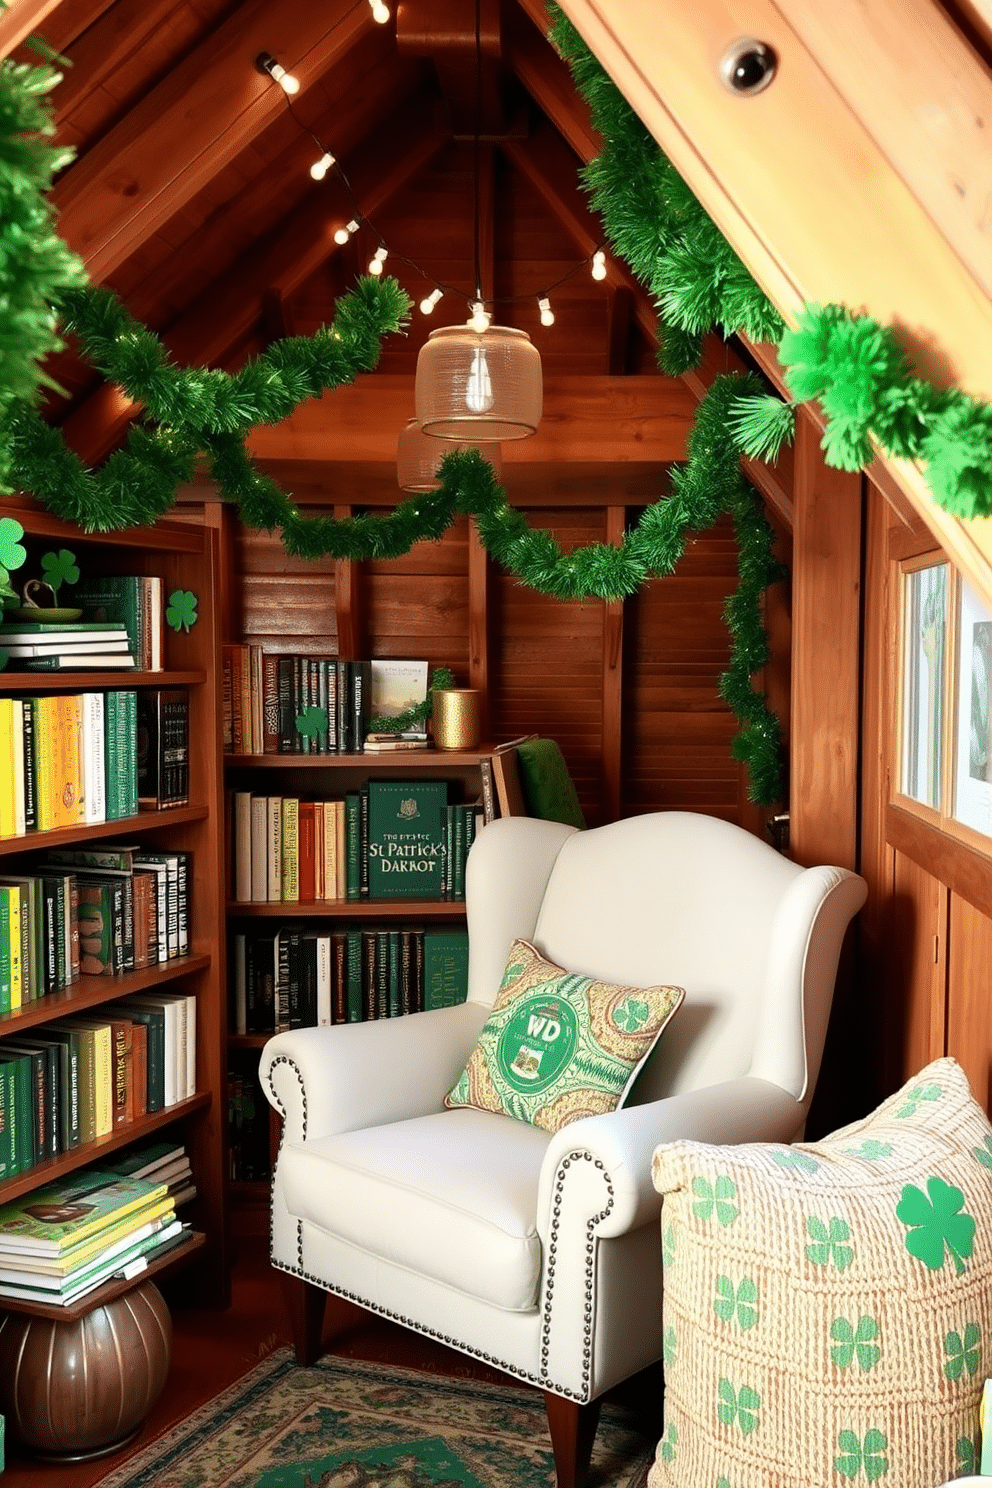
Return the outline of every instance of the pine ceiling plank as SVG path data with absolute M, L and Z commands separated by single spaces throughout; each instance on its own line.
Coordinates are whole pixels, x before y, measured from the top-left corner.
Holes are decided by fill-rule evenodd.
M 65 71 L 62 81 L 53 94 L 54 118 L 56 125 L 69 118 L 82 100 L 96 88 L 105 84 L 114 72 L 140 51 L 144 43 L 181 10 L 188 12 L 188 7 L 178 7 L 173 0 L 118 0 L 100 22 L 89 27 L 65 52 L 72 66 Z
M 542 121 L 526 141 L 506 140 L 502 146 L 503 152 L 539 192 L 547 205 L 567 232 L 581 254 L 589 256 L 607 240 L 602 223 L 588 208 L 579 187 L 577 161 L 557 131 Z M 658 323 L 650 300 L 632 274 L 613 255 L 608 255 L 606 283 L 612 288 L 629 290 L 634 296 L 634 307 L 637 324 L 651 345 L 658 344 Z
M 253 66 L 259 51 L 277 49 L 281 61 L 299 77 L 302 90 L 348 51 L 373 22 L 367 7 L 344 0 L 322 5 L 297 5 L 291 0 L 249 0 L 179 65 L 57 183 L 53 195 L 62 235 L 84 259 L 92 280 L 101 281 L 287 106 L 282 90 Z
M 114 4 L 116 0 L 60 0 L 51 11 L 40 31 L 46 40 L 57 52 L 64 53 L 82 33 L 97 23 Z
M 589 108 L 584 99 L 577 93 L 568 68 L 543 35 L 548 26 L 548 18 L 541 0 L 534 6 L 521 0 L 520 8 L 529 14 L 540 13 L 540 32 L 529 26 L 515 26 L 506 41 L 507 61 L 526 90 L 584 163 L 594 158 L 602 151 L 602 139 L 592 125 Z
M 59 0 L 14 0 L 4 10 L 0 11 L 0 58 L 7 56 L 29 35 L 40 27 L 44 20 L 59 5 Z
M 562 7 L 735 249 L 787 319 L 793 319 L 802 304 L 839 302 L 899 328 L 920 373 L 943 386 L 954 384 L 986 400 L 992 397 L 992 302 L 947 237 L 945 227 L 934 222 L 871 135 L 860 98 L 857 109 L 841 95 L 818 58 L 791 29 L 788 0 L 697 0 L 691 8 L 673 0 L 564 0 Z M 949 554 L 987 599 L 992 602 L 992 521 L 960 521 L 936 505 L 919 467 L 886 457 L 884 462 Z M 951 25 L 932 0 L 871 0 L 874 18 L 893 16 L 906 32 L 907 51 L 929 96 L 952 96 L 957 82 L 931 38 Z M 719 63 L 727 46 L 742 35 L 757 37 L 773 47 L 782 61 L 772 85 L 752 98 L 733 94 L 720 83 Z M 872 78 L 871 114 L 899 104 L 878 76 Z M 985 118 L 992 118 L 992 74 L 986 72 L 976 91 Z

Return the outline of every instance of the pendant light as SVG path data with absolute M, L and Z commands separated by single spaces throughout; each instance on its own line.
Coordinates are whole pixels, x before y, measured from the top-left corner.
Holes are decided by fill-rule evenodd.
M 441 485 L 438 469 L 445 455 L 452 451 L 475 448 L 491 464 L 496 481 L 501 479 L 502 464 L 500 444 L 492 442 L 479 445 L 469 443 L 457 443 L 425 434 L 415 418 L 409 421 L 399 435 L 397 447 L 397 479 L 401 489 L 412 493 L 427 492 L 439 489 Z
M 478 443 L 523 439 L 535 433 L 542 413 L 542 380 L 540 355 L 524 331 L 490 324 L 481 289 L 480 244 L 480 159 L 482 79 L 481 72 L 481 0 L 476 0 L 476 116 L 474 138 L 474 261 L 476 290 L 472 317 L 466 326 L 446 326 L 433 331 L 419 353 L 415 381 L 416 417 L 424 436 Z

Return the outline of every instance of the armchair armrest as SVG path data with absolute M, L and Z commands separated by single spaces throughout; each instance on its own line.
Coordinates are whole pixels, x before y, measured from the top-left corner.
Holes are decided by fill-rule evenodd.
M 299 1141 L 396 1121 L 441 1110 L 443 1098 L 461 1074 L 487 1014 L 487 1008 L 472 1002 L 394 1019 L 293 1030 L 276 1035 L 264 1046 L 259 1071 L 262 1087 L 270 1104 L 285 1118 L 284 1140 Z
M 748 1076 L 701 1089 L 688 1091 L 654 1102 L 622 1108 L 609 1114 L 581 1119 L 563 1128 L 553 1137 L 542 1164 L 537 1213 L 542 1242 L 546 1243 L 556 1202 L 570 1211 L 568 1230 L 585 1242 L 586 1224 L 602 1213 L 594 1229 L 598 1239 L 618 1236 L 652 1221 L 660 1214 L 661 1198 L 650 1179 L 654 1148 L 665 1141 L 684 1140 L 734 1144 L 752 1141 L 791 1141 L 802 1123 L 805 1109 L 790 1093 L 768 1081 Z M 567 1177 L 562 1166 L 570 1160 Z

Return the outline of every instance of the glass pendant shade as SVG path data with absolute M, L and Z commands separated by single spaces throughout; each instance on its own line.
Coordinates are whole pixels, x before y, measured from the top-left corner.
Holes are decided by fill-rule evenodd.
M 534 434 L 540 421 L 542 408 L 542 379 L 540 355 L 524 331 L 494 325 L 481 334 L 466 326 L 448 326 L 433 330 L 418 356 L 415 389 L 417 423 L 426 436 L 471 443 L 522 439 Z
M 411 419 L 400 433 L 397 446 L 397 477 L 400 488 L 413 493 L 437 490 L 442 485 L 437 473 L 444 456 L 454 450 L 477 448 L 492 467 L 496 481 L 500 481 L 502 463 L 500 445 L 492 442 L 477 445 L 470 442 L 454 441 L 424 434 L 416 419 Z

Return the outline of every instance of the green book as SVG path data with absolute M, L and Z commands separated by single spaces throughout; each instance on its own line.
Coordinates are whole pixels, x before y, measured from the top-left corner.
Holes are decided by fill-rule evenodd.
M 142 654 L 141 617 L 142 611 L 141 578 L 133 575 L 99 575 L 82 579 L 73 591 L 72 602 L 83 609 L 83 620 L 126 627 L 132 656 L 139 665 Z
M 399 929 L 390 929 L 388 933 L 388 1016 L 393 1017 L 401 1015 L 404 1011 L 401 993 L 402 972 L 401 961 L 401 935 Z
M 394 780 L 372 779 L 369 783 L 369 834 L 368 838 L 369 894 L 372 899 L 414 898 L 439 900 L 443 894 L 445 853 L 447 782 L 437 780 Z
M 350 928 L 346 933 L 346 1005 L 348 1022 L 360 1022 L 364 1020 L 363 983 L 362 931 L 356 928 Z
M 456 1005 L 466 1000 L 468 988 L 468 934 L 466 930 L 440 929 L 427 929 L 424 935 L 424 1005 L 427 1010 Z
M 9 1072 L 7 1066 L 0 1064 L 0 1181 L 14 1176 L 13 1157 L 10 1126 L 10 1110 L 8 1105 L 9 1091 Z
M 11 942 L 11 900 L 12 890 L 10 886 L 0 886 L 0 1014 L 11 1010 L 13 950 Z
M 63 1152 L 79 1146 L 81 1138 L 80 1117 L 80 1035 L 78 1030 L 64 1029 L 52 1024 L 46 1026 L 46 1037 L 59 1042 L 63 1051 L 64 1075 L 60 1069 L 62 1099 L 60 1113 L 60 1138 Z
M 360 895 L 361 823 L 361 806 L 359 794 L 355 792 L 348 792 L 345 796 L 345 823 L 346 831 L 345 886 L 347 899 L 358 899 Z
M 11 1124 L 16 1155 L 16 1172 L 23 1172 L 33 1167 L 35 1162 L 33 1127 L 34 1096 L 32 1063 L 30 1058 L 0 1052 L 0 1063 L 9 1066 L 10 1082 L 8 1094 L 8 1110 L 11 1110 L 10 1093 L 14 1096 Z
M 56 1181 L 0 1207 L 0 1248 L 40 1255 L 65 1255 L 74 1247 L 130 1214 L 149 1207 L 167 1194 L 167 1186 L 130 1178 L 115 1178 L 93 1171 L 82 1171 Z

